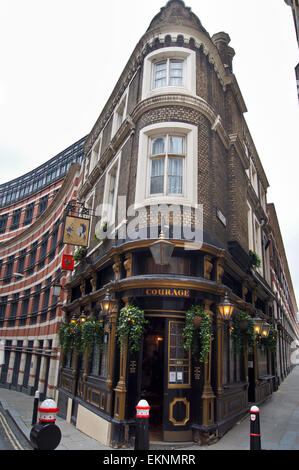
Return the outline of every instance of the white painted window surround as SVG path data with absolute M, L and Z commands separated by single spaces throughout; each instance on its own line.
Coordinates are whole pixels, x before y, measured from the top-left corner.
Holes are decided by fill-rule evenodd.
M 106 173 L 103 200 L 102 210 L 101 215 L 101 221 L 103 222 L 107 221 L 110 227 L 115 224 L 115 219 L 116 203 L 118 187 L 121 151 L 111 163 L 108 168 Z
M 128 90 L 126 90 L 126 91 L 119 102 L 115 109 L 113 118 L 112 129 L 111 138 L 115 135 L 117 131 L 121 126 L 127 114 L 127 106 L 128 94 Z
M 196 58 L 195 51 L 181 47 L 166 47 L 150 53 L 144 60 L 144 71 L 142 87 L 142 100 L 159 94 L 172 93 L 182 93 L 196 96 Z M 183 77 L 181 86 L 175 85 L 170 85 L 168 80 L 166 86 L 155 86 L 154 73 L 155 75 L 155 65 L 165 61 L 166 61 L 168 65 L 170 60 L 175 60 L 182 61 L 182 73 Z
M 253 212 L 250 204 L 247 200 L 248 214 L 248 240 L 249 250 L 254 250 L 254 245 L 253 226 Z
M 101 134 L 96 141 L 92 148 L 90 159 L 89 173 L 91 173 L 93 169 L 96 165 L 100 157 L 101 143 Z
M 136 208 L 146 205 L 157 204 L 178 204 L 195 206 L 198 202 L 197 190 L 198 170 L 198 162 L 197 141 L 198 131 L 196 126 L 190 124 L 175 122 L 152 124 L 144 128 L 140 132 L 139 138 L 138 159 L 136 182 L 135 203 Z M 184 189 L 182 194 L 157 194 L 157 196 L 150 194 L 151 170 L 151 149 L 152 139 L 162 135 L 174 135 L 184 137 L 185 145 L 183 180 L 182 185 Z

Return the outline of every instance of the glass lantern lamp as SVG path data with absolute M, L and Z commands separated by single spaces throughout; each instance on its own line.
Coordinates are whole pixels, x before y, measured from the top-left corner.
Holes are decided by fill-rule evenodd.
M 229 300 L 227 292 L 225 294 L 224 301 L 219 304 L 218 305 L 218 310 L 220 315 L 222 319 L 227 321 L 231 319 L 234 310 L 234 306 Z

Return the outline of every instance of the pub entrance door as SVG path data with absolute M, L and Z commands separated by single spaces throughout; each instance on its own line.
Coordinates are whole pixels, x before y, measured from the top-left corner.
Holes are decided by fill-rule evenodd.
M 149 427 L 150 429 L 150 440 L 162 440 L 163 424 L 163 397 L 164 359 L 164 319 L 158 318 L 150 318 L 146 334 L 144 338 L 143 352 L 142 371 L 141 397 L 147 400 L 151 408 L 150 413 Z
M 184 350 L 182 334 L 185 323 L 183 319 L 176 319 L 167 314 L 149 318 L 149 325 L 144 340 L 142 371 L 141 397 L 146 399 L 151 407 L 150 414 L 150 440 L 177 441 L 186 441 L 192 439 L 192 432 L 189 428 L 190 420 L 190 403 L 191 387 L 190 364 L 190 355 Z

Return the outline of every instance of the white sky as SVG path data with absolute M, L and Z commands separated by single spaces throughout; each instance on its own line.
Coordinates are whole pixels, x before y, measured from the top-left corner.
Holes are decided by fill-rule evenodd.
M 167 0 L 126 0 L 0 0 L 0 158 L 1 164 L 0 185 L 33 169 L 89 133 L 113 89 L 135 46 L 148 27 L 151 20 L 167 2 Z M 270 184 L 267 202 L 275 202 L 297 299 L 299 300 L 299 260 L 297 244 L 299 237 L 298 208 L 298 156 L 299 112 L 294 68 L 298 62 L 298 48 L 291 10 L 282 0 L 185 0 L 185 5 L 191 8 L 211 36 L 217 32 L 224 31 L 230 35 L 231 45 L 235 50 L 234 71 L 248 110 L 245 117 Z

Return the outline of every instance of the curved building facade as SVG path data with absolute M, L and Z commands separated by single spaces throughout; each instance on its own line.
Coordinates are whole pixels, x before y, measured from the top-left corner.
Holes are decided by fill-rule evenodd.
M 61 267 L 62 254 L 67 253 L 70 249 L 62 243 L 63 226 L 66 204 L 75 197 L 80 179 L 81 164 L 84 154 L 83 138 L 38 168 L 23 176 L 0 186 L 0 279 L 0 336 L 1 346 L 4 351 L 4 362 L 0 366 L 0 385 L 32 394 L 39 389 L 41 397 L 53 397 L 57 380 L 59 357 L 58 330 L 62 317 L 62 299 L 52 296 L 52 287 L 55 282 L 64 282 L 64 276 Z
M 95 344 L 92 354 L 66 353 L 61 363 L 57 396 L 61 414 L 84 432 L 106 444 L 117 446 L 129 442 L 134 433 L 136 406 L 140 398 L 145 398 L 151 406 L 150 438 L 174 441 L 212 442 L 220 437 L 248 411 L 251 402 L 259 403 L 272 394 L 276 384 L 275 355 L 256 341 L 248 349 L 237 353 L 233 341 L 233 323 L 220 317 L 218 306 L 226 292 L 237 316 L 244 312 L 251 318 L 260 317 L 275 329 L 268 240 L 271 232 L 267 214 L 267 189 L 269 184 L 244 117 L 246 107 L 233 70 L 234 53 L 228 34 L 221 32 L 211 37 L 194 13 L 180 0 L 170 0 L 153 19 L 148 29 L 137 44 L 108 101 L 86 140 L 83 176 L 77 200 L 89 211 L 91 228 L 87 256 L 77 263 L 73 272 L 67 279 L 68 299 L 64 307 L 68 320 L 78 320 L 83 313 L 96 317 L 104 326 L 104 342 L 101 350 Z M 212 338 L 205 362 L 201 362 L 182 346 L 187 311 L 198 305 L 210 316 Z M 139 352 L 132 351 L 128 345 L 120 347 L 117 334 L 121 308 L 132 304 L 144 312 L 147 323 Z M 174 249 L 168 264 L 156 264 L 149 249 L 162 232 Z M 101 304 L 108 291 L 113 299 L 107 314 Z M 253 268 L 250 252 L 257 254 L 260 262 Z M 293 336 L 299 335 L 294 325 Z

